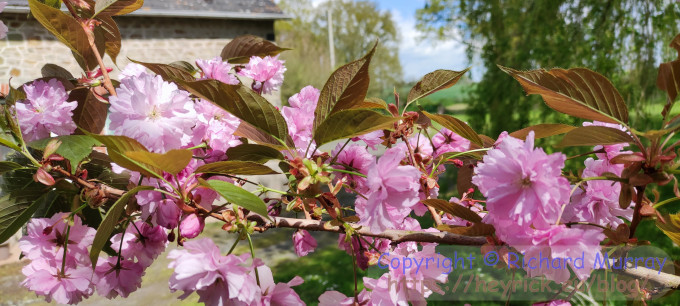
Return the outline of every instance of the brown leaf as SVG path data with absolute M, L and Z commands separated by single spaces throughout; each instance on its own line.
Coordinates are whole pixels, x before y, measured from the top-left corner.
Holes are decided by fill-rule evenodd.
M 632 201 L 634 193 L 633 187 L 628 184 L 622 183 L 621 184 L 621 192 L 619 198 L 619 204 L 620 208 L 625 209 L 629 207 Z
M 475 187 L 472 181 L 472 177 L 474 173 L 474 167 L 465 165 L 458 170 L 457 183 L 457 190 L 460 197 L 471 188 Z
M 652 177 L 646 174 L 642 173 L 637 173 L 629 178 L 629 184 L 632 186 L 644 186 L 649 184 L 653 182 L 654 180 Z
M 665 119 L 669 113 L 680 91 L 680 34 L 677 34 L 669 45 L 671 47 L 678 51 L 678 59 L 670 62 L 660 63 L 657 80 L 657 86 L 662 90 L 667 92 L 668 98 L 667 102 L 662 111 L 663 118 Z
M 476 223 L 481 222 L 482 218 L 476 213 L 468 208 L 458 204 L 439 199 L 429 199 L 425 200 L 420 201 L 426 205 L 435 208 L 444 212 L 471 222 Z
M 73 119 L 77 126 L 93 134 L 99 134 L 104 129 L 106 121 L 108 109 L 108 105 L 99 101 L 89 89 L 85 88 L 77 88 L 79 89 L 72 90 L 69 95 L 69 101 L 78 101 L 78 106 L 73 112 Z M 84 133 L 80 130 L 76 130 L 75 134 L 81 135 Z
M 532 126 L 513 132 L 508 135 L 520 139 L 525 140 L 528 135 L 530 131 L 534 131 L 534 138 L 537 139 L 566 133 L 576 128 L 576 127 L 570 125 L 562 124 L 540 124 Z
M 228 43 L 223 49 L 221 53 L 221 58 L 230 63 L 234 63 L 241 64 L 249 62 L 250 57 L 255 56 L 262 57 L 269 56 L 273 56 L 282 52 L 291 49 L 286 48 L 282 48 L 271 42 L 259 37 L 252 35 L 244 35 L 235 38 Z
M 464 138 L 465 138 L 478 145 L 482 145 L 483 143 L 479 135 L 470 127 L 464 122 L 454 117 L 448 115 L 440 114 L 432 114 L 427 112 L 423 112 L 427 117 Z
M 627 133 L 615 128 L 600 126 L 585 126 L 574 129 L 565 135 L 561 142 L 557 145 L 558 147 L 579 146 L 588 146 L 607 145 L 634 142 L 633 138 Z
M 404 111 L 414 101 L 420 99 L 440 90 L 448 88 L 456 84 L 460 79 L 470 68 L 468 68 L 462 71 L 439 70 L 426 74 L 410 91 L 407 98 L 407 102 Z
M 467 227 L 463 226 L 455 226 L 443 224 L 436 227 L 439 230 L 444 231 L 460 235 L 469 236 L 488 236 L 494 233 L 495 231 L 494 227 L 491 225 L 483 223 L 476 223 L 471 226 Z
M 113 18 L 109 16 L 100 16 L 99 21 L 103 22 L 99 26 L 95 28 L 95 31 L 99 31 L 105 42 L 105 53 L 110 57 L 114 64 L 116 64 L 116 59 L 120 52 L 122 45 L 121 39 L 121 34 L 117 25 Z
M 637 153 L 625 154 L 620 154 L 616 156 L 610 160 L 610 163 L 615 164 L 623 164 L 635 162 L 641 162 L 645 161 L 645 159 L 641 154 L 636 152 Z

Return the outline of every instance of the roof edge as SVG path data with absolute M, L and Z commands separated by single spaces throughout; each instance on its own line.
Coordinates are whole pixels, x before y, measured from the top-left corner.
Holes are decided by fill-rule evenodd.
M 175 10 L 147 10 L 141 9 L 125 15 L 117 16 L 115 17 L 146 17 L 175 18 L 197 18 L 220 19 L 247 20 L 272 20 L 291 19 L 292 17 L 286 14 L 268 13 L 252 13 L 230 12 L 208 11 Z M 2 13 L 30 13 L 30 8 L 23 6 L 13 6 L 7 5 Z M 68 12 L 66 10 L 61 11 Z

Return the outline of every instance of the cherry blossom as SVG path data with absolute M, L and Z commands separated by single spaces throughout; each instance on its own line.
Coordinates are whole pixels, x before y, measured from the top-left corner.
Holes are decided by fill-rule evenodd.
M 48 137 L 53 133 L 60 135 L 69 135 L 75 131 L 76 125 L 72 118 L 73 112 L 77 106 L 77 102 L 67 102 L 68 96 L 62 83 L 56 79 L 50 79 L 48 82 L 37 80 L 30 84 L 24 85 L 23 88 L 26 94 L 26 99 L 18 101 L 15 106 L 16 116 L 25 141 L 31 141 Z
M 122 252 L 121 254 L 124 259 L 131 259 L 135 258 L 143 267 L 148 267 L 158 255 L 164 251 L 168 243 L 166 230 L 161 226 L 153 226 L 141 221 L 137 221 L 128 225 L 124 234 L 120 233 L 115 235 L 111 238 L 111 247 L 117 252 Z
M 244 69 L 240 70 L 239 74 L 252 79 L 255 81 L 254 88 L 264 94 L 270 93 L 279 89 L 283 81 L 284 75 L 286 68 L 284 65 L 284 61 L 278 59 L 278 55 L 274 56 L 266 56 L 263 58 L 256 56 L 252 56 L 249 62 Z
M 94 290 L 92 284 L 91 279 L 93 271 L 89 262 L 80 264 L 65 264 L 63 272 L 61 269 L 62 263 L 60 259 L 39 258 L 32 261 L 22 269 L 22 273 L 27 277 L 21 284 L 25 287 L 39 295 L 44 296 L 47 302 L 55 301 L 61 304 L 76 304 L 93 294 Z
M 119 260 L 118 257 L 113 256 L 106 259 L 100 259 L 97 263 L 95 270 L 95 282 L 98 294 L 111 299 L 118 296 L 127 297 L 130 293 L 135 291 L 141 287 L 142 277 L 144 274 L 144 267 L 139 263 L 123 259 Z
M 306 230 L 296 230 L 293 235 L 293 240 L 296 253 L 299 256 L 305 256 L 314 251 L 317 246 L 317 243 L 313 236 Z
M 196 65 L 201 69 L 203 76 L 201 79 L 215 79 L 227 84 L 235 85 L 239 83 L 238 78 L 234 75 L 229 73 L 232 68 L 230 64 L 222 60 L 223 59 L 219 56 L 209 60 L 196 60 Z

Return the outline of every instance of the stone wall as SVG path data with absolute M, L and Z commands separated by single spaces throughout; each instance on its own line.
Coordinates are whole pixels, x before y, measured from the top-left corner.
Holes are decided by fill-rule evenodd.
M 234 37 L 245 34 L 252 34 L 273 40 L 273 20 L 240 20 L 138 17 L 120 16 L 115 19 L 119 26 L 123 39 L 121 52 L 118 58 L 118 64 L 121 69 L 129 62 L 127 58 L 143 61 L 166 63 L 182 60 L 192 63 L 197 59 L 209 59 L 219 55 L 223 47 Z M 28 20 L 26 14 L 1 13 L 0 18 L 10 28 L 7 37 L 0 41 L 0 84 L 6 84 L 11 76 L 13 86 L 41 77 L 40 68 L 46 63 L 53 63 L 66 68 L 76 76 L 81 75 L 81 70 L 71 55 L 69 49 L 58 41 L 35 20 Z M 105 64 L 114 66 L 109 58 L 105 56 Z M 118 69 L 114 68 L 113 77 L 117 75 Z

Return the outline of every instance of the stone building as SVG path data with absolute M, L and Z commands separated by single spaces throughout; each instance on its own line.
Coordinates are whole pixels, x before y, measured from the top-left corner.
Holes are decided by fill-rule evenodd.
M 252 34 L 274 41 L 274 20 L 287 18 L 272 0 L 145 0 L 142 8 L 130 14 L 113 17 L 119 26 L 122 37 L 122 49 L 117 62 L 121 69 L 129 62 L 127 57 L 141 61 L 167 63 L 182 60 L 192 63 L 197 59 L 209 59 L 219 55 L 222 48 L 234 37 L 245 34 Z M 73 58 L 69 49 L 58 41 L 34 19 L 28 17 L 29 10 L 27 0 L 2 0 L 9 2 L 0 17 L 9 29 L 7 37 L 0 41 L 0 84 L 6 84 L 11 77 L 13 86 L 40 77 L 40 68 L 46 63 L 52 63 L 64 67 L 77 77 L 81 74 L 81 69 Z M 105 64 L 114 66 L 109 58 L 105 56 Z
M 129 63 L 128 58 L 148 62 L 168 63 L 181 60 L 193 63 L 197 59 L 211 59 L 219 55 L 223 47 L 233 38 L 245 34 L 251 34 L 274 41 L 274 20 L 287 18 L 272 0 L 145 0 L 144 7 L 127 15 L 113 17 L 120 29 L 122 37 L 122 49 L 117 59 L 118 67 L 122 68 Z M 48 62 L 64 67 L 75 76 L 80 76 L 83 72 L 72 56 L 69 48 L 58 41 L 33 18 L 29 18 L 28 2 L 24 0 L 1 0 L 8 2 L 0 18 L 9 28 L 7 37 L 0 41 L 0 90 L 7 93 L 10 77 L 13 87 L 42 76 L 41 67 Z M 0 245 L 0 265 L 19 259 L 15 236 L 7 243 Z M 272 102 L 279 103 L 280 98 L 276 95 L 266 97 Z M 116 67 L 106 55 L 105 66 Z M 6 148 L 0 146 L 0 156 L 4 156 L 7 152 Z M 118 69 L 114 68 L 113 77 L 117 77 Z

